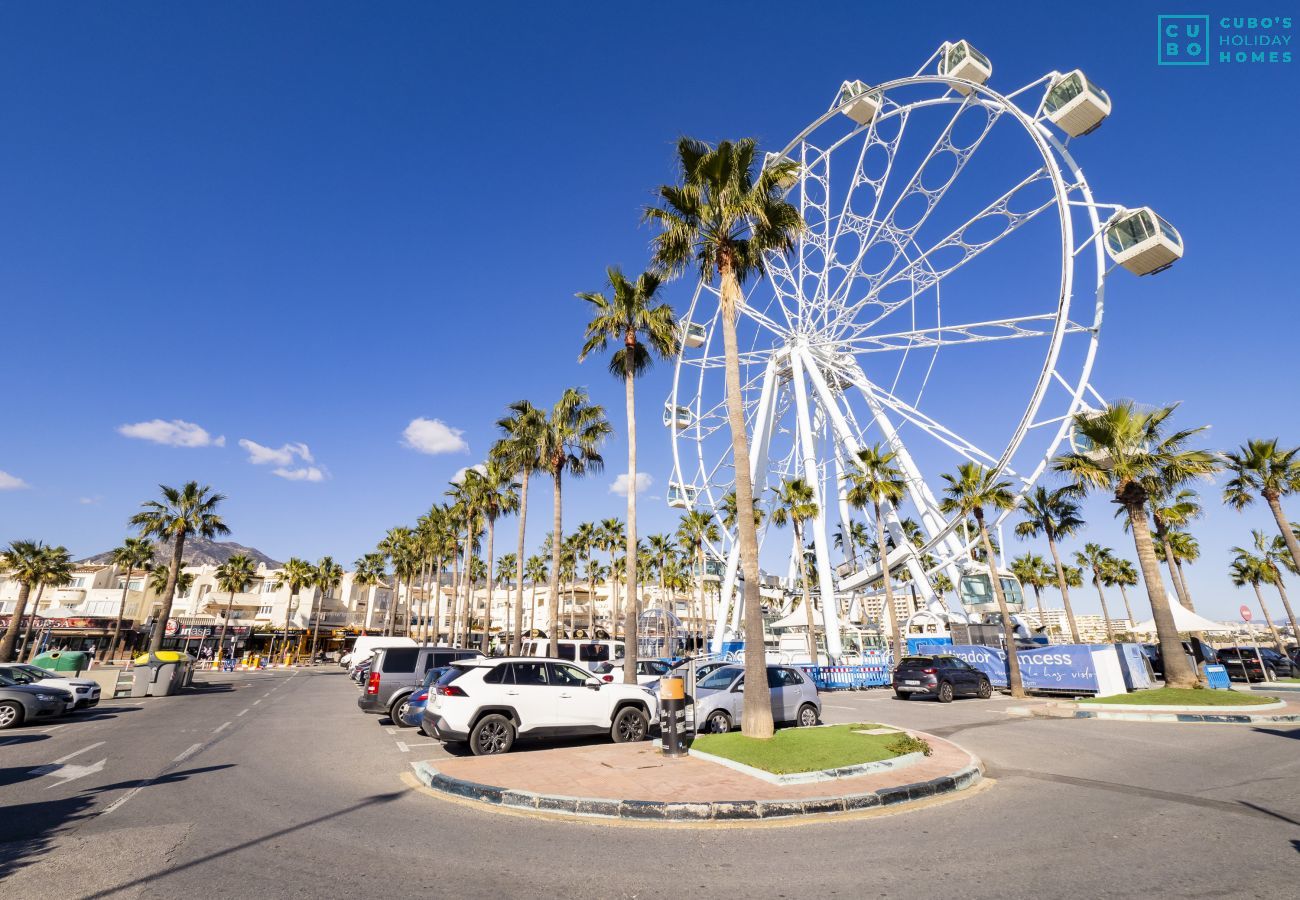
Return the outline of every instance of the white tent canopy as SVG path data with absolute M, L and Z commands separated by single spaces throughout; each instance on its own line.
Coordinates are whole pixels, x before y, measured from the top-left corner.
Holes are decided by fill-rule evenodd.
M 1187 609 L 1177 602 L 1169 601 L 1176 627 L 1179 632 L 1227 632 L 1232 630 L 1220 623 L 1215 622 Z M 1153 619 L 1136 624 L 1134 628 L 1135 632 L 1154 633 L 1156 629 Z
M 797 628 L 807 629 L 807 613 L 802 604 L 789 614 L 776 622 L 771 623 L 769 627 L 774 630 L 779 630 Z M 823 611 L 814 607 L 814 622 L 818 630 L 822 630 L 826 627 Z

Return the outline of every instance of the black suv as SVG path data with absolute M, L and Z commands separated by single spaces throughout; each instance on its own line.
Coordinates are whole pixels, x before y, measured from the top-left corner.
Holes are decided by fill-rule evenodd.
M 1259 682 L 1276 679 L 1278 675 L 1278 666 L 1283 660 L 1275 651 L 1259 650 L 1258 655 L 1254 647 L 1225 647 L 1218 650 L 1219 661 L 1223 664 L 1230 679 L 1251 682 Z
M 942 703 L 949 703 L 956 695 L 972 695 L 985 700 L 992 695 L 992 685 L 987 676 L 958 657 L 947 655 L 932 656 L 914 656 L 904 657 L 894 671 L 892 684 L 897 697 L 904 700 L 923 694 L 932 694 Z

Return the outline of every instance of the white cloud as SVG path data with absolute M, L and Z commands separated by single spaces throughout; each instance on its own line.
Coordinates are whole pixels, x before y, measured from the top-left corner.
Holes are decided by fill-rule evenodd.
M 0 490 L 12 490 L 27 489 L 29 485 L 19 477 L 10 474 L 0 469 Z
M 627 473 L 619 474 L 609 488 L 609 492 L 617 495 L 628 496 L 629 480 Z M 651 476 L 644 472 L 637 472 L 635 482 L 635 493 L 640 494 L 647 490 L 653 483 Z
M 283 467 L 273 469 L 272 474 L 290 481 L 299 481 L 318 482 L 322 481 L 327 477 L 325 471 L 315 466 L 304 467 L 291 469 Z
M 467 471 L 471 467 L 462 467 L 451 477 L 451 483 L 456 484 L 460 484 L 463 480 Z M 472 468 L 481 474 L 486 474 L 487 469 L 485 464 L 480 463 L 473 466 Z
M 314 459 L 306 443 L 286 443 L 278 449 L 261 445 L 249 439 L 239 439 L 239 445 L 249 453 L 248 461 L 253 465 L 274 464 L 281 467 L 287 467 L 292 466 L 296 457 L 305 463 L 313 463 Z
M 127 437 L 145 440 L 169 446 L 192 448 L 210 446 L 222 447 L 225 443 L 224 436 L 213 437 L 203 428 L 196 424 L 178 419 L 169 421 L 155 419 L 149 421 L 122 425 L 117 428 L 118 432 Z
M 99 494 L 92 497 L 84 496 L 79 498 L 78 502 L 82 505 L 97 505 L 101 502 L 102 498 Z
M 432 455 L 461 452 L 468 452 L 469 447 L 463 436 L 463 430 L 451 427 L 438 419 L 428 419 L 420 417 L 412 420 L 403 432 L 403 445 L 419 452 Z

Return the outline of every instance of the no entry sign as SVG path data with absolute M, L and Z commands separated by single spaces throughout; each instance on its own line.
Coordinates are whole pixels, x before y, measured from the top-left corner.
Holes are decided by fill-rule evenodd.
M 1240 608 L 1240 615 L 1243 621 L 1248 622 L 1252 620 L 1253 615 L 1251 611 L 1244 603 Z

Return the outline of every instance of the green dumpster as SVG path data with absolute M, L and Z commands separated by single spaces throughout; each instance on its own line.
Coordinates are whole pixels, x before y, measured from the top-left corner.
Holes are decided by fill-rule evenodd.
M 31 660 L 31 664 L 56 672 L 65 672 L 78 674 L 89 667 L 89 654 L 82 651 L 60 651 L 56 650 L 40 654 Z

